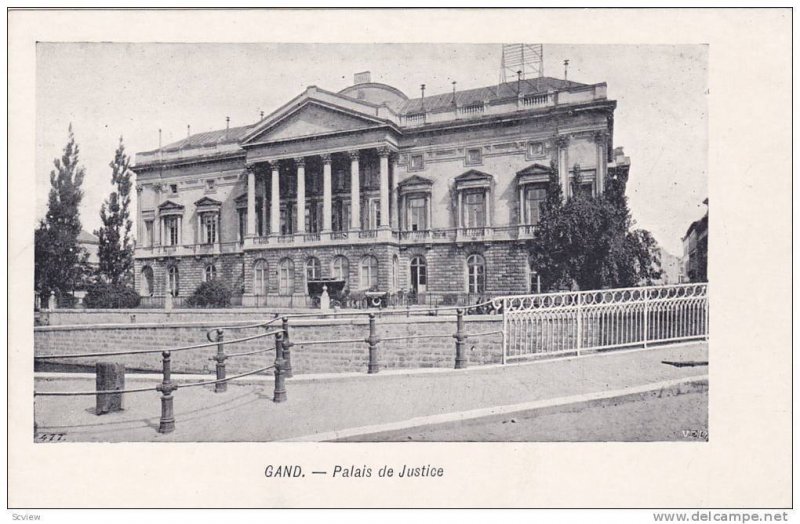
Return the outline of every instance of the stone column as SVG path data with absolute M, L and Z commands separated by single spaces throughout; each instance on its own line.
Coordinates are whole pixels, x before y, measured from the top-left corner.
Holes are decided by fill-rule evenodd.
M 379 229 L 390 229 L 389 197 L 389 183 L 388 170 L 389 154 L 390 152 L 388 148 L 382 148 L 378 150 L 380 157 L 380 222 Z
M 272 161 L 271 186 L 271 209 L 270 232 L 271 235 L 278 235 L 280 232 L 280 214 L 279 167 L 278 160 Z
M 597 145 L 596 174 L 596 194 L 600 195 L 604 192 L 604 188 L 607 171 L 607 142 L 608 136 L 605 131 L 600 131 L 595 134 L 595 141 Z
M 155 246 L 163 246 L 161 232 L 162 228 L 161 221 L 160 209 L 159 207 L 161 203 L 161 191 L 162 189 L 160 184 L 156 184 L 152 186 L 155 193 L 155 214 L 153 224 L 154 229 L 153 236 Z
M 245 237 L 251 239 L 255 236 L 256 213 L 255 208 L 256 191 L 255 182 L 255 173 L 252 165 L 247 165 L 247 210 L 246 233 Z
M 323 168 L 323 226 L 322 233 L 329 234 L 332 229 L 332 201 L 331 158 L 331 154 L 322 154 Z
M 265 173 L 262 179 L 263 186 L 262 189 L 262 226 L 261 235 L 265 237 L 268 233 L 267 225 L 269 216 L 268 215 L 268 207 L 269 197 L 267 187 L 267 177 Z
M 390 181 L 390 204 L 391 226 L 394 231 L 399 230 L 399 213 L 398 206 L 397 183 L 397 168 L 393 165 Z M 389 158 L 393 161 L 395 159 Z
M 141 196 L 143 190 L 143 186 L 137 183 L 135 187 L 137 196 L 136 206 L 137 210 L 136 217 L 137 222 L 136 235 L 136 245 L 139 247 L 145 247 L 145 242 L 146 230 L 143 219 Z
M 570 194 L 569 172 L 568 157 L 568 153 L 569 135 L 561 135 L 556 138 L 556 142 L 558 149 L 558 163 L 559 177 L 562 189 L 563 199 L 566 201 Z
M 295 161 L 297 169 L 297 218 L 295 231 L 299 234 L 303 234 L 306 232 L 305 227 L 305 211 L 306 207 L 305 190 L 305 159 L 302 157 L 297 157 Z
M 350 172 L 351 178 L 351 210 L 350 217 L 351 221 L 350 228 L 351 231 L 356 231 L 360 230 L 360 225 L 361 221 L 360 214 L 360 174 L 359 161 L 360 153 L 357 149 L 356 151 L 350 151 L 349 154 L 351 161 L 351 168 Z

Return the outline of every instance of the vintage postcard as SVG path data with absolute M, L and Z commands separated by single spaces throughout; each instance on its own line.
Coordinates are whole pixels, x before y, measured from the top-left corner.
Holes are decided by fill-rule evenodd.
M 9 206 L 11 259 L 9 374 L 10 507 L 786 507 L 791 506 L 789 271 L 790 120 L 779 104 L 790 104 L 790 10 L 526 11 L 395 10 L 376 11 L 10 11 L 10 161 Z M 142 484 L 161 464 L 194 488 L 170 495 Z M 725 463 L 746 448 L 759 456 L 751 466 Z M 730 32 L 747 25 L 753 43 L 730 40 Z M 215 475 L 234 491 L 210 498 Z M 42 486 L 68 475 L 71 483 L 55 492 Z M 761 428 L 757 446 L 741 434 Z M 770 81 L 741 84 L 767 70 Z M 490 469 L 493 484 L 479 495 Z M 463 30 L 482 24 L 478 37 Z M 398 499 L 397 487 L 415 493 Z M 46 480 L 35 473 L 49 463 Z

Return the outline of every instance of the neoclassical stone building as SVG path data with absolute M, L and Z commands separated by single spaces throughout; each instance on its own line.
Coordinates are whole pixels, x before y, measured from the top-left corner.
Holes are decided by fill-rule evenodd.
M 138 207 L 135 264 L 138 285 L 143 296 L 188 296 L 203 279 L 224 279 L 241 295 L 244 305 L 304 304 L 308 281 L 326 278 L 345 280 L 350 290 L 413 291 L 420 301 L 436 296 L 472 301 L 479 296 L 535 291 L 535 272 L 529 267 L 526 244 L 533 236 L 552 160 L 567 195 L 576 172 L 581 190 L 600 193 L 609 170 L 629 169 L 629 161 L 613 143 L 613 113 L 617 103 L 606 98 L 606 83 L 590 85 L 544 77 L 413 99 L 390 85 L 370 82 L 368 73 L 356 75 L 356 84 L 336 93 L 313 86 L 253 125 L 191 135 L 176 143 L 136 155 Z

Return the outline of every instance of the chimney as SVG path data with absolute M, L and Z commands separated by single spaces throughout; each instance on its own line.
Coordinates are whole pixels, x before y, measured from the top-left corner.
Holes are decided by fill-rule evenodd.
M 190 137 L 191 133 L 191 126 L 189 125 L 187 125 L 187 138 Z
M 264 117 L 264 112 L 262 109 L 260 112 L 260 121 L 263 121 Z
M 569 60 L 570 59 L 565 59 L 564 62 L 564 80 L 567 81 L 568 72 Z
M 229 129 L 230 117 L 228 116 L 226 116 L 226 133 Z
M 158 131 L 159 137 L 159 151 L 162 147 L 162 131 L 160 127 Z
M 371 83 L 371 75 L 370 71 L 365 71 L 358 73 L 354 74 L 354 85 L 365 83 Z

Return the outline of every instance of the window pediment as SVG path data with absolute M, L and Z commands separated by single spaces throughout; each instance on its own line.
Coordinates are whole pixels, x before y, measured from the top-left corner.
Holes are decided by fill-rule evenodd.
M 472 188 L 490 188 L 493 179 L 492 175 L 473 169 L 471 169 L 455 178 L 455 182 L 457 190 Z
M 433 184 L 432 180 L 416 175 L 414 175 L 398 183 L 398 189 L 400 193 L 404 194 L 416 192 L 430 192 Z
M 547 182 L 552 171 L 550 167 L 535 163 L 517 172 L 517 181 L 518 185 L 523 185 L 535 183 Z
M 158 206 L 160 216 L 177 215 L 183 215 L 184 210 L 184 206 L 175 202 L 168 200 Z

